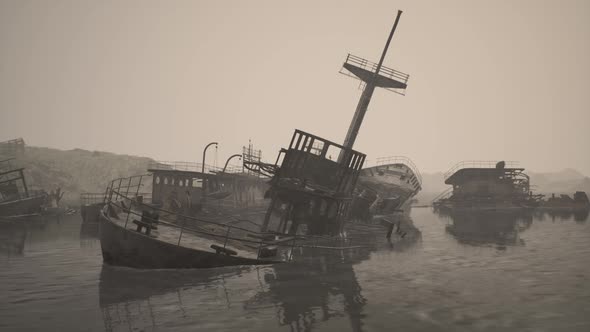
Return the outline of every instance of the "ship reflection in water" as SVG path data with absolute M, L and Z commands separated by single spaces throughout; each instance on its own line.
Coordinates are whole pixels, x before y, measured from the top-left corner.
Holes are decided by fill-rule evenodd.
M 446 232 L 450 234 L 461 243 L 471 245 L 497 245 L 499 249 L 504 246 L 525 245 L 524 240 L 520 238 L 520 234 L 531 226 L 533 222 L 533 214 L 529 211 L 447 211 L 443 213 L 439 211 L 439 215 L 448 217 L 451 221 L 446 227 Z
M 362 313 L 366 300 L 363 296 L 361 286 L 357 280 L 352 264 L 370 256 L 366 250 L 363 254 L 358 252 L 345 258 L 332 257 L 328 256 L 318 257 L 304 265 L 294 264 L 290 266 L 284 265 L 278 265 L 264 274 L 264 281 L 268 286 L 245 303 L 245 308 L 250 311 L 255 312 L 258 307 L 273 304 L 278 306 L 277 315 L 278 321 L 281 326 L 289 326 L 291 331 L 310 331 L 318 324 L 334 317 L 348 317 L 351 331 L 362 331 Z
M 289 326 L 291 331 L 310 331 L 318 324 L 334 317 L 348 316 L 350 321 L 350 330 L 361 331 L 362 308 L 365 302 L 351 265 L 347 264 L 329 267 L 321 264 L 312 268 L 298 269 L 291 265 L 268 267 L 225 268 L 196 271 L 154 271 L 144 272 L 115 267 L 103 266 L 99 284 L 99 300 L 106 331 L 142 330 L 155 326 L 159 326 L 179 328 L 193 326 L 209 310 L 213 309 L 225 312 L 220 319 L 228 319 L 227 325 L 208 316 L 208 323 L 217 328 L 229 329 L 230 324 L 236 324 L 236 330 L 242 330 L 244 316 L 253 318 L 262 313 L 267 314 L 270 307 L 279 326 Z
M 0 228 L 0 330 L 89 331 L 341 331 L 484 331 L 495 330 L 510 331 L 589 330 L 587 302 L 590 297 L 590 268 L 586 262 L 590 252 L 590 223 L 576 214 L 522 213 L 461 213 L 442 216 L 427 209 L 412 209 L 412 220 L 422 234 L 405 243 L 395 242 L 391 247 L 383 234 L 366 232 L 364 242 L 372 245 L 351 250 L 322 250 L 303 248 L 294 251 L 294 262 L 274 265 L 183 270 L 141 270 L 103 265 L 97 224 L 81 222 L 80 216 L 42 222 L 4 223 Z
M 576 210 L 553 210 L 541 212 L 537 213 L 541 218 L 545 218 L 545 216 L 549 218 L 553 221 L 565 220 L 572 219 L 579 223 L 584 223 L 588 218 L 590 214 L 590 209 L 580 209 Z
M 374 247 L 342 251 L 338 250 L 329 253 L 307 248 L 294 252 L 295 262 L 262 267 L 231 267 L 196 270 L 138 270 L 104 265 L 101 270 L 99 286 L 99 300 L 106 331 L 146 329 L 155 326 L 182 328 L 184 324 L 194 326 L 193 318 L 204 315 L 203 308 L 225 311 L 221 318 L 227 322 L 218 322 L 208 317 L 209 324 L 216 329 L 223 325 L 223 330 L 230 330 L 233 323 L 238 331 L 243 329 L 243 319 L 253 318 L 272 313 L 276 322 L 281 328 L 292 331 L 311 331 L 332 318 L 347 318 L 349 331 L 362 331 L 363 306 L 367 303 L 352 266 L 370 258 L 370 253 L 381 248 L 389 248 L 383 234 L 381 242 L 374 237 L 365 241 L 375 243 Z M 249 326 L 248 330 L 274 330 L 273 326 Z M 403 250 L 408 247 L 401 246 L 395 250 Z M 256 318 L 251 323 L 256 324 Z
M 589 210 L 576 210 L 536 211 L 531 209 L 511 210 L 498 210 L 494 211 L 486 210 L 469 210 L 435 209 L 435 213 L 444 219 L 448 221 L 444 231 L 453 236 L 459 243 L 469 245 L 495 245 L 500 249 L 511 246 L 525 245 L 525 241 L 521 238 L 521 234 L 531 227 L 533 220 L 543 221 L 548 219 L 554 222 L 558 221 L 573 220 L 578 223 L 584 223 L 589 217 Z

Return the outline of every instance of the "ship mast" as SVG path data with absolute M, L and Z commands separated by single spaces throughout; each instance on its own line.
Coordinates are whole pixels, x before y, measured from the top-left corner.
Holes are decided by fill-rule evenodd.
M 365 59 L 349 54 L 340 73 L 359 79 L 365 83 L 365 87 L 357 105 L 353 118 L 344 141 L 343 146 L 348 149 L 352 149 L 354 144 L 374 91 L 376 87 L 382 87 L 392 91 L 403 95 L 403 92 L 407 86 L 408 75 L 392 69 L 382 66 L 386 54 L 402 13 L 402 11 L 398 10 L 397 16 L 382 53 L 378 65 Z M 346 163 L 345 151 L 341 151 L 337 161 L 340 163 Z

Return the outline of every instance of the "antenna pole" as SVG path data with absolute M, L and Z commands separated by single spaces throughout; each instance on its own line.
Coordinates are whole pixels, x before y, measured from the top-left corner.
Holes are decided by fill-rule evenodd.
M 401 16 L 402 12 L 401 10 L 398 10 L 397 16 L 393 26 L 386 43 L 379 62 L 374 76 L 374 80 L 378 75 L 380 70 L 391 41 L 398 24 L 399 20 Z

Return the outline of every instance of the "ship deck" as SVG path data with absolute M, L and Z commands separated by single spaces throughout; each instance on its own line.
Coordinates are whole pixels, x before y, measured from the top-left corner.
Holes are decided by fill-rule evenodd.
M 215 245 L 235 251 L 239 257 L 257 259 L 258 247 L 254 239 L 249 240 L 244 231 L 234 228 L 227 231 L 213 225 L 197 225 L 191 220 L 191 225 L 189 226 L 189 221 L 184 225 L 163 221 L 158 222 L 157 229 L 152 229 L 150 235 L 153 239 L 171 244 L 193 249 L 209 252 L 216 252 L 210 245 Z M 118 225 L 131 231 L 136 231 L 137 225 L 132 221 L 140 219 L 136 215 L 123 212 L 116 218 L 110 218 L 111 221 Z M 247 244 L 244 242 L 251 242 Z

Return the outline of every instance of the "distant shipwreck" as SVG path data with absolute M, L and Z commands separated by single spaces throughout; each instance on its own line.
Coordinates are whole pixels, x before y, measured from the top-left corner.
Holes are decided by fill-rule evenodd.
M 562 194 L 559 198 L 554 196 L 546 200 L 542 194 L 535 194 L 531 189 L 530 179 L 523 168 L 517 166 L 516 162 L 469 161 L 459 163 L 444 174 L 445 183 L 453 187 L 440 194 L 433 202 L 434 209 L 443 210 L 447 209 L 462 210 L 470 209 L 475 210 L 499 210 L 522 209 L 557 210 L 590 210 L 590 203 L 585 192 L 575 192 L 573 200 L 570 196 Z

